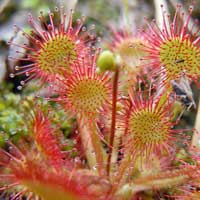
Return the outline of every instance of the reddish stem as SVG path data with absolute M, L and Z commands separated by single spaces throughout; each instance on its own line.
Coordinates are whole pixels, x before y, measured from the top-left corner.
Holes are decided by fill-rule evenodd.
M 116 117 L 116 107 L 117 99 L 118 85 L 119 69 L 118 67 L 117 67 L 115 72 L 113 84 L 112 102 L 112 120 L 111 127 L 110 138 L 109 153 L 107 163 L 107 173 L 109 177 L 110 171 L 111 162 L 113 146 L 115 133 Z

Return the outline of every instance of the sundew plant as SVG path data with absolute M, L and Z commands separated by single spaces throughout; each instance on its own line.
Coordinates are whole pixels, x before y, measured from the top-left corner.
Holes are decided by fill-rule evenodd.
M 24 96 L 18 104 L 22 105 L 23 126 L 26 130 L 19 138 L 3 137 L 5 141 L 1 141 L 0 156 L 0 198 L 12 200 L 24 199 L 31 200 L 149 200 L 157 199 L 184 200 L 200 200 L 200 153 L 198 124 L 194 127 L 189 127 L 183 123 L 183 115 L 196 111 L 199 103 L 195 102 L 192 86 L 199 89 L 200 67 L 200 27 L 197 20 L 193 17 L 193 5 L 186 9 L 185 5 L 177 4 L 169 13 L 164 5 L 158 5 L 160 16 L 153 20 L 144 18 L 144 25 L 133 30 L 127 22 L 122 28 L 108 24 L 109 38 L 100 38 L 93 24 L 90 28 L 85 22 L 85 17 L 76 18 L 74 9 L 66 14 L 64 6 L 58 6 L 53 10 L 46 13 L 41 11 L 38 18 L 28 14 L 29 29 L 25 30 L 17 25 L 13 25 L 25 42 L 21 44 L 15 42 L 13 38 L 8 42 L 10 49 L 17 48 L 15 56 L 9 56 L 9 60 L 17 64 L 9 75 L 10 79 L 17 79 L 19 84 L 16 88 L 21 91 L 26 90 L 33 82 L 37 87 L 32 98 Z M 197 111 L 196 119 L 191 120 L 198 122 L 199 112 Z M 4 131 L 1 136 L 7 135 Z

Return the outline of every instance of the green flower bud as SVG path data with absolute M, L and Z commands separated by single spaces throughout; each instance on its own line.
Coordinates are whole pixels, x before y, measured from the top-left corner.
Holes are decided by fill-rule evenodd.
M 115 57 L 114 54 L 110 51 L 108 50 L 106 50 L 102 52 L 99 57 L 97 61 L 97 66 L 99 67 L 100 71 L 104 71 L 108 70 L 110 71 L 114 71 L 116 67 L 115 61 Z

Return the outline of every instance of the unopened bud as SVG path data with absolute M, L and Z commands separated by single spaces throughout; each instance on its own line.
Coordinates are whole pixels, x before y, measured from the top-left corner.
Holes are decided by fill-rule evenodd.
M 97 66 L 99 67 L 100 71 L 106 71 L 106 70 L 110 71 L 114 71 L 116 67 L 115 61 L 115 57 L 113 53 L 111 51 L 107 50 L 106 50 L 102 52 L 99 57 L 97 61 Z

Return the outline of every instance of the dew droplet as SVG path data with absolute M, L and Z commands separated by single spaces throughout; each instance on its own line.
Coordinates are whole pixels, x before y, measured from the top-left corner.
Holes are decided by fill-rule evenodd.
M 78 19 L 76 20 L 77 24 L 80 24 L 82 22 L 80 21 L 82 20 Z
M 25 73 L 26 76 L 30 76 L 30 74 L 28 71 L 26 72 Z
M 76 139 L 75 141 L 74 139 L 73 144 L 76 145 L 77 143 Z
M 131 42 L 129 45 L 129 48 L 133 48 L 133 44 Z
M 80 163 L 81 162 L 79 157 L 75 157 L 74 160 L 75 163 Z
M 22 88 L 22 86 L 20 85 L 16 87 L 18 88 L 16 89 L 21 90 Z
M 97 39 L 98 42 L 101 42 L 101 38 L 99 36 Z
M 91 29 L 95 29 L 95 24 L 92 24 L 91 27 Z
M 97 47 L 93 46 L 91 48 L 93 51 L 97 49 L 95 48 Z
M 12 146 L 9 146 L 9 151 L 10 151 L 14 148 Z
M 87 30 L 85 26 L 83 28 L 82 26 L 82 31 L 85 32 Z
M 19 70 L 19 66 L 15 66 L 15 69 L 16 71 Z
M 72 15 L 73 13 L 74 15 L 74 10 L 73 9 L 70 10 Z
M 16 75 L 12 73 L 8 76 L 11 78 L 14 78 L 15 76 Z
M 23 85 L 25 84 L 25 81 L 20 81 L 20 84 Z
M 96 168 L 98 167 L 94 166 L 91 168 L 95 171 L 98 169 Z
M 16 130 L 12 130 L 10 134 L 13 135 L 17 134 L 16 133 Z M 10 150 L 13 148 L 10 146 L 9 149 Z

